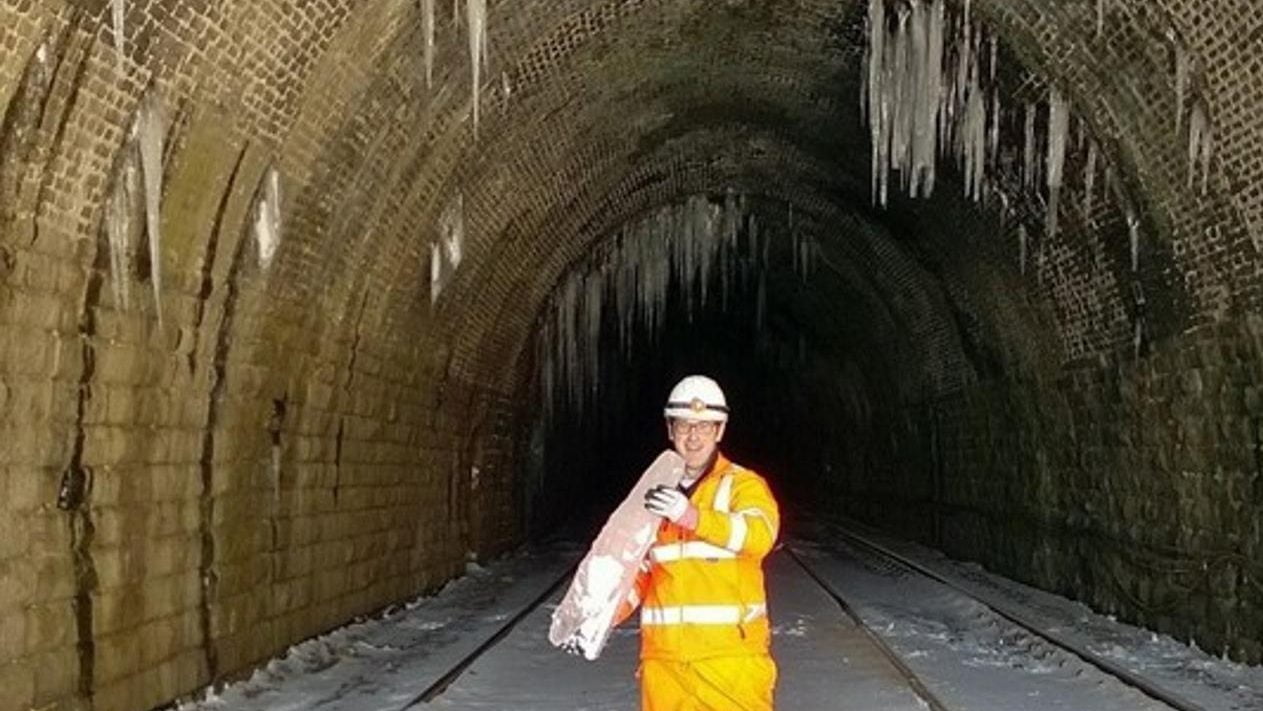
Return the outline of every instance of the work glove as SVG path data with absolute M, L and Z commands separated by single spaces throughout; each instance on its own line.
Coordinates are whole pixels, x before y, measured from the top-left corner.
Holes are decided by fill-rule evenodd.
M 674 523 L 678 523 L 682 520 L 688 518 L 693 507 L 687 496 L 676 488 L 659 485 L 647 490 L 645 498 L 645 509 Z

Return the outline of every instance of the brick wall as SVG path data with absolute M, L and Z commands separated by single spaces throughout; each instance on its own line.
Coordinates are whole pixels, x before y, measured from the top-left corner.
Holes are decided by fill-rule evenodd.
M 491 555 L 518 540 L 517 478 L 530 414 L 526 350 L 536 315 L 557 280 L 604 234 L 662 202 L 733 188 L 796 205 L 839 261 L 838 292 L 785 292 L 795 307 L 874 353 L 863 376 L 898 388 L 909 413 L 948 411 L 937 452 L 961 472 L 979 469 L 978 442 L 1004 402 L 1057 403 L 1063 389 L 1028 384 L 1094 381 L 1203 342 L 1227 351 L 1244 336 L 1232 329 L 1256 309 L 1263 210 L 1258 47 L 1229 39 L 1258 34 L 1250 2 L 1111 2 L 1105 37 L 1092 37 L 1094 4 L 974 2 L 980 18 L 1002 37 L 1014 101 L 1057 80 L 1119 175 L 1117 192 L 1142 215 L 1142 269 L 1129 272 L 1121 200 L 1102 198 L 1090 215 L 1066 217 L 1037 277 L 1018 276 L 1012 218 L 1039 224 L 1038 200 L 1022 204 L 1008 222 L 958 201 L 950 170 L 934 202 L 868 209 L 868 141 L 856 114 L 862 9 L 859 2 L 548 0 L 523 6 L 493 1 L 480 128 L 472 130 L 464 24 L 441 2 L 434 85 L 426 87 L 416 2 L 128 0 L 121 58 L 116 54 L 109 3 L 102 0 L 0 0 L 0 689 L 0 708 L 144 709 L 247 669 L 291 643 L 439 584 L 459 570 L 468 551 Z M 146 94 L 161 98 L 167 127 L 159 261 L 151 265 L 139 216 L 128 233 L 128 303 L 121 302 L 104 218 L 121 179 L 133 120 Z M 1174 105 L 1167 27 L 1174 27 L 1200 63 L 1195 90 L 1208 103 L 1218 146 L 1208 195 L 1187 191 L 1184 142 L 1168 120 Z M 1240 535 L 1236 510 L 1218 511 L 1214 472 L 1247 471 L 1227 452 L 1177 468 L 1146 468 L 1186 494 L 1180 512 L 1220 538 L 1166 542 L 1184 554 L 1219 550 Z M 1178 437 L 1217 429 L 1232 411 L 1206 386 L 1213 363 L 1164 365 L 1172 383 L 1201 367 L 1201 393 L 1187 396 L 1204 427 L 1174 426 L 1139 404 L 1116 406 L 1133 428 Z M 1009 451 L 1005 467 L 1026 473 L 1104 418 L 1086 406 L 1051 424 Z M 431 307 L 428 257 L 444 209 L 464 205 L 464 263 Z M 253 214 L 270 168 L 281 176 L 285 238 L 270 265 L 257 258 Z M 866 465 L 900 473 L 904 492 L 925 491 L 928 454 L 914 448 Z M 1160 624 L 1236 639 L 1212 601 Z M 1061 583 L 1079 563 L 1068 542 L 1017 573 Z M 1144 294 L 1147 361 L 1109 365 L 1131 339 L 1137 283 Z M 1087 486 L 1121 486 L 1108 469 L 1135 456 L 1123 447 L 1079 474 Z M 983 483 L 962 475 L 943 488 L 964 503 L 981 496 Z M 836 491 L 868 491 L 873 485 L 856 466 Z M 951 545 L 986 556 L 982 533 L 964 535 Z M 1147 488 L 1118 508 L 1139 522 Z M 1102 596 L 1098 571 L 1074 589 Z M 1035 432 L 1035 415 L 1012 422 L 1013 432 Z M 1257 372 L 1257 354 L 1247 349 L 1237 368 Z M 869 304 L 878 315 L 834 311 Z

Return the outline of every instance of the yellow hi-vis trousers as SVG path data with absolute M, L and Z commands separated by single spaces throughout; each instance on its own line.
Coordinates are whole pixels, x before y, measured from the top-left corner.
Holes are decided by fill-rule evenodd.
M 772 657 L 763 655 L 708 658 L 696 661 L 675 661 L 659 659 L 643 659 L 640 670 L 642 693 L 642 711 L 772 711 L 777 669 Z

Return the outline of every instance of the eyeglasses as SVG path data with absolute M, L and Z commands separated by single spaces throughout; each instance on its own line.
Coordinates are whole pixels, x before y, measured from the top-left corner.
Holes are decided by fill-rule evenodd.
M 680 436 L 686 436 L 695 432 L 700 435 L 705 436 L 712 436 L 717 432 L 719 423 L 714 421 L 698 421 L 679 419 L 672 420 L 672 430 L 675 435 Z

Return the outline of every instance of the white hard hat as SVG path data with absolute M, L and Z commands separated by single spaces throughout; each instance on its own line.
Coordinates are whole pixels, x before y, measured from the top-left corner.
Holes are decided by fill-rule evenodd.
M 691 375 L 681 380 L 671 391 L 664 412 L 666 418 L 674 418 L 723 422 L 727 421 L 729 412 L 723 391 L 713 379 L 699 375 Z

